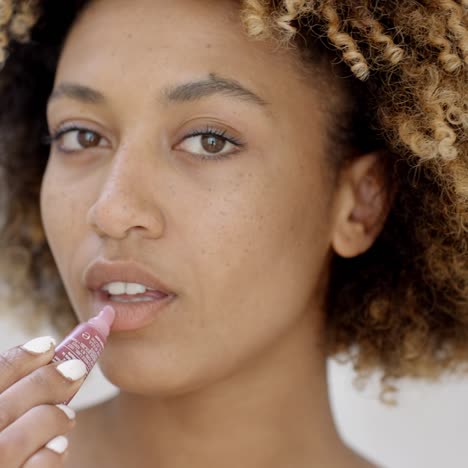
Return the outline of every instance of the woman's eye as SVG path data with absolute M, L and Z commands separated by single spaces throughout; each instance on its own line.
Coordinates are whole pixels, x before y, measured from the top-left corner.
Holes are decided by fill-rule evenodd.
M 65 152 L 71 152 L 101 146 L 105 146 L 105 140 L 97 133 L 87 129 L 69 129 L 61 132 L 59 131 L 57 135 L 53 137 L 53 141 L 58 141 L 59 149 Z
M 202 134 L 192 135 L 184 139 L 181 144 L 178 145 L 177 149 L 181 149 L 185 151 L 199 156 L 205 159 L 215 159 L 218 157 L 228 156 L 232 150 L 240 145 L 226 137 L 210 133 L 204 133 Z

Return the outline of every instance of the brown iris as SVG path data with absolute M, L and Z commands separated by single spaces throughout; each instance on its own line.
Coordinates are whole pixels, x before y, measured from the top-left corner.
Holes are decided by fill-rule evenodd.
M 212 153 L 216 153 L 220 151 L 224 148 L 226 141 L 219 137 L 214 135 L 203 135 L 201 141 L 202 146 L 205 151 Z
M 79 131 L 78 132 L 78 141 L 80 145 L 84 148 L 88 148 L 90 147 L 97 146 L 99 142 L 100 138 L 97 134 L 91 131 L 87 130 L 81 130 Z

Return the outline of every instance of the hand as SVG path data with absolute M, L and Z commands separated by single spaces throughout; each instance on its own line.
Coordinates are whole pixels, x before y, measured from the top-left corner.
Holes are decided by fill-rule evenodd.
M 75 415 L 73 409 L 61 404 L 75 394 L 85 379 L 86 375 L 86 366 L 79 360 L 73 360 L 51 363 L 55 348 L 55 341 L 50 337 L 40 337 L 0 354 L 0 468 L 63 468 L 68 441 L 62 434 L 69 432 L 75 425 Z

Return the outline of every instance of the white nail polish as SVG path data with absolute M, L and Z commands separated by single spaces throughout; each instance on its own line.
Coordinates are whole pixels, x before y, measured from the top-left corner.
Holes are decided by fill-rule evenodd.
M 56 406 L 62 411 L 63 411 L 68 418 L 68 419 L 72 420 L 75 419 L 76 415 L 75 411 L 73 409 L 66 405 L 62 404 L 57 404 Z
M 50 350 L 53 345 L 55 346 L 56 342 L 54 338 L 50 336 L 43 336 L 41 337 L 35 338 L 20 346 L 23 349 L 34 354 L 41 354 L 46 352 Z
M 81 360 L 77 359 L 73 359 L 71 360 L 67 360 L 62 362 L 56 367 L 57 371 L 63 375 L 66 378 L 72 381 L 76 381 L 85 376 L 87 372 L 85 364 Z
M 58 436 L 53 439 L 49 441 L 46 445 L 47 448 L 59 454 L 60 454 L 64 453 L 68 446 L 68 439 L 64 436 Z

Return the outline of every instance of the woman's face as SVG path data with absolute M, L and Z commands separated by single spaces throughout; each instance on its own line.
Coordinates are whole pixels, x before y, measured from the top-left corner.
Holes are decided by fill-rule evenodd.
M 325 119 L 322 109 L 325 98 L 311 82 L 299 75 L 290 52 L 279 51 L 272 42 L 250 40 L 241 27 L 236 2 L 213 0 L 135 1 L 95 0 L 72 28 L 61 56 L 47 113 L 50 132 L 69 130 L 53 143 L 41 192 L 41 209 L 47 237 L 71 301 L 81 322 L 88 319 L 102 307 L 104 294 L 89 288 L 89 269 L 98 262 L 132 262 L 159 279 L 175 294 L 146 326 L 131 330 L 115 328 L 101 361 L 104 373 L 119 387 L 141 393 L 187 391 L 252 364 L 273 347 L 279 348 L 294 336 L 312 339 L 309 324 L 317 324 L 329 257 L 332 220 L 330 205 L 332 189 L 327 165 Z M 115 302 L 129 298 L 119 295 L 113 303 L 127 316 L 155 310 L 158 301 L 150 295 L 140 303 Z M 121 281 L 146 283 L 138 274 L 122 276 Z M 103 278 L 109 282 L 119 280 L 105 272 Z

